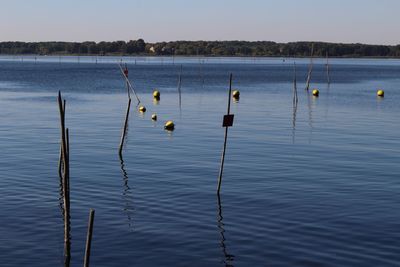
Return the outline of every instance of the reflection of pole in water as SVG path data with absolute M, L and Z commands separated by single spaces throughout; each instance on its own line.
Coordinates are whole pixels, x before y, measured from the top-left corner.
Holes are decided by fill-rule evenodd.
M 200 63 L 199 69 L 201 81 L 202 81 L 202 88 L 204 88 L 205 81 L 203 69 L 204 60 L 202 60 L 198 63 Z
M 293 144 L 295 143 L 295 139 L 296 125 L 297 109 L 297 103 L 293 105 L 293 109 L 292 124 L 292 140 Z
M 327 102 L 325 112 L 325 121 L 327 121 L 328 117 L 329 110 L 330 96 L 330 83 L 328 83 L 327 86 Z
M 220 246 L 222 250 L 224 257 L 223 261 L 222 259 L 223 264 L 227 267 L 233 267 L 232 263 L 234 260 L 234 255 L 228 253 L 228 251 L 227 247 L 225 243 L 226 242 L 224 226 L 222 212 L 222 205 L 220 196 L 218 193 L 217 197 L 218 205 L 218 209 L 217 224 L 220 234 Z
M 123 177 L 124 191 L 123 189 L 122 197 L 125 202 L 125 204 L 124 211 L 127 217 L 128 221 L 129 228 L 131 229 L 133 228 L 132 217 L 132 213 L 134 209 L 133 207 L 132 194 L 131 189 L 128 184 L 129 180 L 128 173 L 127 173 L 122 155 L 120 155 L 120 159 L 121 169 Z
M 310 101 L 310 97 L 313 97 L 311 96 L 307 93 L 307 102 L 308 110 L 309 122 L 310 134 L 309 139 L 309 143 L 311 143 L 311 138 L 313 131 L 313 126 L 312 109 L 312 105 Z
M 327 81 L 329 87 L 331 81 L 330 80 L 330 73 L 329 60 L 328 51 L 326 54 L 326 65 Z

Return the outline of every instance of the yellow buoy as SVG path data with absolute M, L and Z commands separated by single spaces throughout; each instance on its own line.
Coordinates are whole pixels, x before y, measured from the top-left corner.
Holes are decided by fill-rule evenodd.
M 154 90 L 153 95 L 154 98 L 158 100 L 159 98 L 160 100 L 160 92 L 158 90 Z
M 158 120 L 157 119 L 157 115 L 156 114 L 152 114 L 151 119 L 154 121 Z
M 146 112 L 146 107 L 142 106 L 140 106 L 139 109 L 140 112 Z
M 377 91 L 377 96 L 382 97 L 384 97 L 384 91 L 380 89 L 380 90 Z
M 318 97 L 319 95 L 319 90 L 318 89 L 314 89 L 312 92 L 313 96 Z
M 236 90 L 235 89 L 232 93 L 232 97 L 236 99 L 239 99 L 240 95 L 240 91 Z
M 173 121 L 167 121 L 165 124 L 164 129 L 169 130 L 174 130 L 174 128 L 175 126 Z

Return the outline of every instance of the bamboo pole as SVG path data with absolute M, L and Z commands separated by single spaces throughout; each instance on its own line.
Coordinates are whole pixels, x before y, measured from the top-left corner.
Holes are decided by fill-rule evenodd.
M 124 127 L 121 135 L 121 139 L 119 147 L 119 156 L 122 157 L 122 152 L 124 143 L 128 125 L 129 117 L 131 103 L 131 99 L 129 97 L 128 104 L 125 118 Z
M 84 267 L 89 267 L 90 258 L 91 246 L 93 230 L 93 226 L 94 220 L 95 210 L 91 209 L 89 214 L 88 229 L 87 234 L 85 251 L 84 262 Z
M 69 266 L 70 262 L 71 254 L 70 250 L 71 246 L 70 241 L 70 215 L 69 192 L 69 154 L 68 156 L 69 150 L 69 133 L 68 129 L 65 129 L 65 114 L 64 112 L 65 102 L 63 103 L 60 90 L 58 96 L 58 101 L 60 117 L 61 138 L 61 142 L 63 161 L 63 186 L 64 208 L 64 262 L 65 266 Z
M 219 196 L 221 187 L 222 179 L 224 164 L 226 150 L 228 133 L 228 128 L 230 127 L 225 127 L 225 132 L 224 141 L 223 150 L 221 158 L 221 163 L 220 168 L 218 182 L 217 193 Z M 228 100 L 227 115 L 230 115 L 231 96 L 232 86 L 232 74 L 230 74 L 230 82 L 229 87 Z

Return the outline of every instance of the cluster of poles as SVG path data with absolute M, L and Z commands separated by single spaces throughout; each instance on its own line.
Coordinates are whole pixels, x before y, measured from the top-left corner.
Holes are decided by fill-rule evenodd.
M 61 132 L 58 170 L 60 181 L 60 204 L 64 225 L 64 266 L 69 267 L 71 262 L 71 242 L 70 187 L 70 167 L 69 130 L 66 126 L 65 119 L 66 115 L 66 100 L 62 98 L 60 90 L 58 96 L 58 102 L 60 121 L 60 130 Z M 227 146 L 228 130 L 233 124 L 233 114 L 230 114 L 231 97 L 237 100 L 239 99 L 239 93 L 237 90 L 232 96 L 232 83 L 233 77 L 231 73 L 229 81 L 229 87 L 228 100 L 227 115 L 224 116 L 223 125 L 225 128 L 225 134 L 218 181 L 217 191 L 219 211 L 219 215 L 218 224 L 222 224 L 222 212 L 220 195 L 226 150 Z M 119 157 L 123 163 L 122 154 L 128 128 L 129 114 L 132 101 L 131 95 L 134 95 L 137 101 L 137 106 L 141 103 L 140 99 L 128 77 L 128 70 L 125 64 L 125 68 L 119 63 L 120 70 L 123 75 L 127 90 L 128 102 L 119 148 Z M 90 208 L 89 215 L 88 226 L 84 258 L 84 267 L 88 267 L 90 262 L 90 257 L 95 210 Z M 182 102 L 181 94 L 182 78 L 182 64 L 181 66 L 178 78 L 179 108 L 181 108 Z M 222 226 L 218 227 L 223 231 Z M 223 232 L 220 233 L 223 238 Z
M 70 266 L 71 254 L 71 244 L 70 205 L 70 191 L 69 136 L 69 130 L 65 124 L 66 101 L 62 99 L 61 92 L 58 93 L 58 102 L 60 118 L 61 139 L 59 160 L 60 194 L 60 205 L 62 209 L 62 213 L 64 222 L 64 262 L 65 266 Z M 219 215 L 218 223 L 221 230 L 221 237 L 225 240 L 223 233 L 222 222 L 222 211 L 220 194 L 227 146 L 228 132 L 229 127 L 233 126 L 234 115 L 230 113 L 231 98 L 238 100 L 240 93 L 236 90 L 232 95 L 232 89 L 233 75 L 230 73 L 229 83 L 227 113 L 223 119 L 222 125 L 225 129 L 225 133 L 218 178 L 217 191 L 217 197 L 219 210 L 218 217 Z M 132 99 L 132 95 L 136 98 L 138 107 L 141 102 L 140 99 L 128 77 L 128 70 L 127 65 L 118 64 L 120 70 L 126 84 L 128 100 L 124 123 L 122 130 L 119 148 L 119 158 L 123 164 L 123 149 L 128 129 L 129 116 L 131 108 Z M 95 210 L 90 209 L 84 261 L 84 267 L 89 266 L 89 262 Z M 294 74 L 293 83 L 293 127 L 295 127 L 295 119 L 298 102 L 297 81 L 297 75 L 296 62 L 294 62 L 293 69 Z M 311 46 L 310 63 L 308 68 L 305 91 L 309 92 L 313 69 L 313 57 L 314 45 Z M 182 80 L 182 66 L 181 64 L 178 80 L 179 107 L 181 110 L 182 102 L 181 94 Z M 326 69 L 328 87 L 331 82 L 330 73 L 329 58 L 327 52 L 326 57 Z M 222 244 L 227 261 L 231 261 L 233 256 L 228 254 L 226 250 L 225 244 Z M 319 90 L 314 90 L 312 95 L 318 96 Z M 159 94 L 153 96 L 159 99 Z
M 71 260 L 71 227 L 70 218 L 71 220 L 70 211 L 70 163 L 69 134 L 69 130 L 65 124 L 66 100 L 62 99 L 61 92 L 58 93 L 58 102 L 60 118 L 61 142 L 60 148 L 59 165 L 58 169 L 60 181 L 60 188 L 61 197 L 60 195 L 61 206 L 64 224 L 64 266 L 69 267 Z M 84 261 L 84 267 L 89 267 L 91 246 L 95 211 L 94 209 L 90 209 L 89 214 L 88 228 L 86 242 Z

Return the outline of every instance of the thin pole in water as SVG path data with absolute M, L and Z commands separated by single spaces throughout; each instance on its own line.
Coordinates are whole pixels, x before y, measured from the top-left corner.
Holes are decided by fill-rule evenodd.
M 233 115 L 230 114 L 231 97 L 232 87 L 232 74 L 230 74 L 230 80 L 228 98 L 228 102 L 227 113 L 224 117 L 223 127 L 225 127 L 225 134 L 224 141 L 223 150 L 221 158 L 221 162 L 219 174 L 217 192 L 218 196 L 220 193 L 221 185 L 222 181 L 222 177 L 223 173 L 225 156 L 227 143 L 228 132 L 228 128 L 232 126 L 233 124 Z
M 70 250 L 70 213 L 69 190 L 69 130 L 65 128 L 65 100 L 63 103 L 60 90 L 58 96 L 58 101 L 60 117 L 61 139 L 61 145 L 63 164 L 63 173 L 62 177 L 64 204 L 64 262 L 65 266 L 69 266 L 70 262 L 71 255 Z
M 133 87 L 128 78 L 125 74 L 123 69 L 121 65 L 122 64 L 118 64 L 120 68 L 120 70 L 127 83 L 127 84 L 134 94 L 139 104 L 141 102 Z
M 326 64 L 327 78 L 327 82 L 329 86 L 330 83 L 330 73 L 329 60 L 328 51 L 326 54 Z
M 127 110 L 125 118 L 124 127 L 122 132 L 120 144 L 119 149 L 119 156 L 122 157 L 122 152 L 124 143 L 128 125 L 129 117 L 131 103 L 131 99 L 129 97 L 128 103 Z
M 91 209 L 89 214 L 88 229 L 86 243 L 84 261 L 84 267 L 89 267 L 90 256 L 91 246 L 92 237 L 93 231 L 93 227 L 95 211 L 94 209 Z
M 309 91 L 310 84 L 311 80 L 311 77 L 313 69 L 313 58 L 314 44 L 312 44 L 311 49 L 310 59 L 310 63 L 308 73 L 306 84 L 306 86 L 305 90 Z
M 298 102 L 297 85 L 297 74 L 296 63 L 294 60 L 294 70 L 293 87 L 293 105 L 296 105 Z
M 181 110 L 181 92 L 182 76 L 182 71 L 183 67 L 182 64 L 180 67 L 180 71 L 178 79 L 178 85 L 179 101 L 179 106 Z

